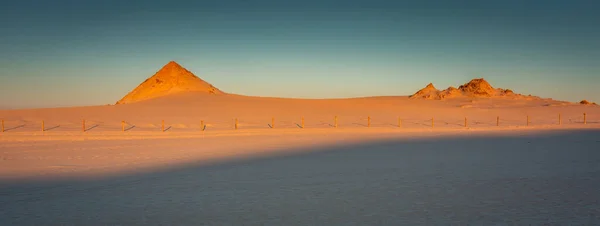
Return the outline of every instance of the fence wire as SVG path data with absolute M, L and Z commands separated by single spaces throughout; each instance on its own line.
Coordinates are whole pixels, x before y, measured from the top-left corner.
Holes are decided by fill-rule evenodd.
M 474 115 L 463 117 L 408 117 L 400 116 L 396 117 L 352 116 L 334 116 L 313 118 L 305 117 L 292 118 L 288 117 L 267 117 L 260 119 L 233 118 L 229 119 L 205 119 L 165 120 L 133 119 L 126 120 L 86 119 L 65 121 L 29 119 L 18 119 L 2 120 L 2 131 L 7 133 L 21 131 L 80 131 L 84 132 L 105 131 L 160 131 L 164 132 L 175 131 L 199 131 L 261 129 L 299 129 L 322 128 L 418 128 L 488 128 L 534 126 L 555 126 L 559 125 L 568 126 L 589 124 L 594 125 L 600 124 L 600 115 L 596 114 L 562 115 L 557 114 L 553 115 L 546 114 L 537 116 L 514 116 L 506 117 L 498 116 L 494 117 L 488 116 L 482 117 Z

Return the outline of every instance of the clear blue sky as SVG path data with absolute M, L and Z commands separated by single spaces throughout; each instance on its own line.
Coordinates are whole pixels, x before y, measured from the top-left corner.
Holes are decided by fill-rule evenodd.
M 250 95 L 317 98 L 387 95 L 409 95 L 432 81 L 438 88 L 460 85 L 472 78 L 483 77 L 497 87 L 510 88 L 520 93 L 573 101 L 587 99 L 600 102 L 600 4 L 593 1 L 530 1 L 526 0 L 482 1 L 354 1 L 307 0 L 301 1 L 190 1 L 107 0 L 101 1 L 69 0 L 24 0 L 3 2 L 0 6 L 0 108 L 111 104 L 115 102 L 170 60 L 175 60 L 198 76 L 227 92 Z

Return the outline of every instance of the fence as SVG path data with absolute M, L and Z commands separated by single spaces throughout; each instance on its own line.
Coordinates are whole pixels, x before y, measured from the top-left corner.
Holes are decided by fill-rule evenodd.
M 316 128 L 381 128 L 385 127 L 408 128 L 483 128 L 561 126 L 585 126 L 591 124 L 600 126 L 600 121 L 592 120 L 586 112 L 577 116 L 573 115 L 566 117 L 558 113 L 554 119 L 547 116 L 526 115 L 520 119 L 513 116 L 504 118 L 500 116 L 470 117 L 458 118 L 449 116 L 445 117 L 415 118 L 399 116 L 393 119 L 389 117 L 355 116 L 332 116 L 328 118 L 316 118 L 312 120 L 307 117 L 302 116 L 295 119 L 285 118 L 280 120 L 276 117 L 271 117 L 269 122 L 255 119 L 246 121 L 241 118 L 234 118 L 229 122 L 222 120 L 198 120 L 196 124 L 191 122 L 170 124 L 165 120 L 156 120 L 160 123 L 133 123 L 123 119 L 118 127 L 114 122 L 82 119 L 79 128 L 72 122 L 57 123 L 52 121 L 41 120 L 37 122 L 33 121 L 16 120 L 10 121 L 1 120 L 1 128 L 0 132 L 5 133 L 17 131 L 34 131 L 43 132 L 66 131 L 74 132 L 78 131 L 84 133 L 92 131 L 118 131 L 122 132 L 135 131 L 156 131 L 160 132 L 179 131 L 203 131 L 226 130 L 295 128 L 299 129 Z M 35 123 L 39 126 L 35 130 Z

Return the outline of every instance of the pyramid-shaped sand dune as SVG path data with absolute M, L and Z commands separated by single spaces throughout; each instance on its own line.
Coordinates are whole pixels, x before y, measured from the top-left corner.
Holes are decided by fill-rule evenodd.
M 137 102 L 152 99 L 177 93 L 188 92 L 195 92 L 204 93 L 208 95 L 212 94 L 216 95 L 225 93 L 194 75 L 194 74 L 173 61 L 171 61 L 164 66 L 155 74 L 151 77 L 147 79 L 115 104 L 124 104 Z

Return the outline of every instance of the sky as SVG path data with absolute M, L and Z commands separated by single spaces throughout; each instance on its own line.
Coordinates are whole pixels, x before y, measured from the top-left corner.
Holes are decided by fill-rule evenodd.
M 588 100 L 600 102 L 600 13 L 600 4 L 593 1 L 530 1 L 526 0 L 482 1 L 467 0 L 445 1 L 319 0 L 287 1 L 265 0 L 258 1 L 122 0 L 89 1 L 85 0 L 20 0 L 0 3 L 0 108 L 58 107 L 113 104 L 171 60 L 176 61 L 199 77 L 226 92 L 247 95 L 304 98 L 330 98 L 409 95 L 431 82 L 440 89 L 463 84 L 474 78 L 483 77 L 495 87 L 509 88 L 519 93 L 570 101 Z

